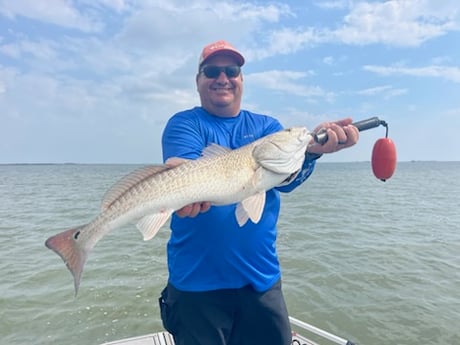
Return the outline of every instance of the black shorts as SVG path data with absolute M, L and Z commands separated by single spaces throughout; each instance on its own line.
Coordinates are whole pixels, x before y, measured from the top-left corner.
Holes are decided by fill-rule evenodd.
M 252 345 L 256 344 L 287 345 L 291 344 L 292 338 L 288 314 L 281 287 L 281 280 L 268 290 L 264 292 L 259 292 L 248 286 L 238 289 L 226 289 L 201 292 L 186 292 L 178 290 L 170 284 L 164 289 L 159 300 L 162 320 L 164 326 L 174 337 L 175 345 Z

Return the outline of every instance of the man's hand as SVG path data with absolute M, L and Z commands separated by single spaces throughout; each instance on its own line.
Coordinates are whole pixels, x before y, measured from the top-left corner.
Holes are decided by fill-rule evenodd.
M 176 213 L 180 218 L 187 217 L 196 217 L 200 213 L 208 211 L 211 207 L 211 203 L 207 202 L 200 202 L 184 206 L 184 207 L 176 211 Z M 171 157 L 164 163 L 170 167 L 175 167 L 187 161 L 187 159 L 176 157 Z
M 352 146 L 357 143 L 359 136 L 359 131 L 355 126 L 351 125 L 353 119 L 349 118 L 344 119 L 333 122 L 326 122 L 319 125 L 315 130 L 316 132 L 324 128 L 327 130 L 328 140 L 323 145 L 312 142 L 309 146 L 307 150 L 308 152 L 318 154 L 330 153 L 335 152 L 348 147 Z

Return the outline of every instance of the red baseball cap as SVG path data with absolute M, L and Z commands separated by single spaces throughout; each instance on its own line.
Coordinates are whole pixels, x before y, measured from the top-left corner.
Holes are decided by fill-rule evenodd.
M 245 59 L 241 53 L 229 43 L 223 40 L 218 41 L 210 44 L 204 47 L 199 59 L 199 67 L 201 67 L 204 62 L 209 58 L 214 55 L 219 54 L 226 55 L 234 57 L 240 67 L 245 63 Z

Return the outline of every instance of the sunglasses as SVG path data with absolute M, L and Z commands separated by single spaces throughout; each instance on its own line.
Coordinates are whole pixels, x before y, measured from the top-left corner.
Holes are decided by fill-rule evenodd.
M 241 68 L 237 65 L 223 66 L 205 65 L 207 66 L 202 67 L 201 72 L 202 73 L 207 77 L 205 78 L 215 79 L 219 77 L 222 71 L 223 72 L 224 72 L 228 79 L 229 78 L 235 78 L 239 76 L 241 72 Z

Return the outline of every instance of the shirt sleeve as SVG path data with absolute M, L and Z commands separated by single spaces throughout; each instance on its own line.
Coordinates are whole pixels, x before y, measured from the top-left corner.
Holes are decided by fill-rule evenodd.
M 308 179 L 313 172 L 316 164 L 316 159 L 312 160 L 306 158 L 304 161 L 301 169 L 295 178 L 291 183 L 276 188 L 278 191 L 287 193 L 292 191 Z
M 168 158 L 177 157 L 188 159 L 195 159 L 201 156 L 204 145 L 203 137 L 200 134 L 197 126 L 190 114 L 179 113 L 170 118 L 163 132 L 162 141 L 163 161 L 165 162 Z

